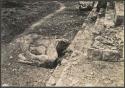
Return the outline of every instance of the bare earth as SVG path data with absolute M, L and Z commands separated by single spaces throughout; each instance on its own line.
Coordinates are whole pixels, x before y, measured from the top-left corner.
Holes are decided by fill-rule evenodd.
M 44 1 L 39 0 L 33 1 L 35 0 L 26 1 L 28 0 L 23 0 L 20 4 L 13 2 L 14 3 L 8 2 L 9 3 L 4 2 L 2 8 L 2 33 L 1 38 L 2 36 L 1 51 L 1 78 L 3 86 L 19 86 L 23 87 L 25 86 L 29 87 L 48 86 L 103 86 L 124 86 L 124 56 L 123 58 L 124 34 L 123 25 L 116 26 L 114 27 L 113 21 L 108 19 L 113 15 L 107 12 L 113 12 L 113 8 L 106 9 L 106 15 L 101 17 L 95 12 L 95 8 L 90 11 L 84 11 L 80 12 L 78 8 L 79 8 L 77 1 Z M 43 45 L 47 47 L 52 46 L 49 48 L 47 48 L 49 52 L 48 55 L 55 59 L 56 58 L 62 62 L 56 64 L 54 68 L 45 67 L 45 66 L 36 65 L 36 62 L 41 64 L 40 60 L 36 59 L 38 54 L 45 53 L 42 51 L 45 51 Z M 27 57 L 31 54 L 25 55 L 28 51 L 29 52 L 32 53 L 32 50 L 28 49 L 36 46 L 37 50 L 37 54 L 35 50 L 35 55 L 34 53 L 35 61 L 32 57 Z M 61 42 L 58 41 L 66 41 L 62 44 L 63 48 L 59 46 L 60 51 L 56 46 Z M 97 19 L 93 21 L 89 19 L 89 15 L 91 17 L 97 17 Z M 61 50 L 65 47 L 65 54 L 62 54 Z M 20 58 L 21 57 L 24 62 L 26 63 L 19 63 Z M 101 8 L 105 10 L 104 6 Z M 24 55 L 23 57 L 20 56 L 18 55 Z M 17 0 L 11 0 L 14 1 L 19 1 Z M 39 46 L 40 43 L 42 46 Z M 105 22 L 109 22 L 108 24 Z

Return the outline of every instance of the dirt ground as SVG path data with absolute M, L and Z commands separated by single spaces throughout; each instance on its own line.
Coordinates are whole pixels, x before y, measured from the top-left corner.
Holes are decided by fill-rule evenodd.
M 30 0 L 29 1 L 25 0 L 21 1 L 22 4 L 17 3 L 17 1 L 16 0 L 12 0 L 16 2 L 10 3 L 12 2 L 5 3 L 8 1 L 3 2 L 2 11 L 2 44 L 1 46 L 2 50 L 1 55 L 2 53 L 2 60 L 1 58 L 2 63 L 1 68 L 2 66 L 2 83 L 3 85 L 16 86 L 45 86 L 46 81 L 48 80 L 52 73 L 54 69 L 49 69 L 41 67 L 34 66 L 23 64 L 17 62 L 18 57 L 17 57 L 20 52 L 21 52 L 20 49 L 19 45 L 15 42 L 16 39 L 23 35 L 27 35 L 22 33 L 28 32 L 28 34 L 32 33 L 36 33 L 38 35 L 47 36 L 51 37 L 55 36 L 59 38 L 65 38 L 69 40 L 70 41 L 72 40 L 74 36 L 80 28 L 83 22 L 84 22 L 84 18 L 87 16 L 88 12 L 83 13 L 79 13 L 78 6 L 78 2 L 59 2 L 66 7 L 65 8 L 65 9 L 57 13 L 55 13 L 55 11 L 60 9 L 61 7 L 59 3 L 57 2 L 52 2 L 37 0 L 38 1 Z M 50 15 L 50 17 L 43 21 L 43 23 L 39 26 L 33 29 L 36 29 L 34 30 L 29 30 L 32 24 L 38 23 L 40 18 L 42 20 L 49 15 Z M 51 17 L 50 13 L 54 15 Z
M 54 76 L 56 80 L 55 86 L 67 86 L 71 85 L 78 86 L 78 85 L 83 86 L 124 86 L 123 79 L 124 75 L 123 74 L 124 65 L 123 61 L 119 62 L 101 61 L 97 61 L 98 55 L 95 55 L 96 59 L 92 61 L 88 59 L 86 52 L 91 48 L 95 47 L 94 50 L 98 49 L 100 51 L 103 47 L 106 51 L 107 45 L 107 41 L 99 40 L 99 46 L 97 41 L 93 41 L 97 39 L 92 33 L 94 33 L 94 27 L 95 29 L 95 33 L 99 34 L 96 30 L 100 29 L 102 34 L 98 37 L 103 37 L 108 36 L 114 37 L 112 33 L 115 33 L 117 37 L 121 36 L 118 41 L 112 38 L 114 42 L 118 45 L 121 50 L 124 42 L 123 37 L 123 33 L 122 26 L 120 27 L 113 28 L 113 31 L 105 30 L 105 32 L 102 28 L 94 26 L 94 20 L 92 23 L 88 23 L 87 29 L 82 27 L 86 20 L 91 11 L 84 11 L 80 12 L 79 10 L 78 1 L 53 1 L 31 0 L 3 0 L 2 3 L 2 17 L 1 15 L 2 20 L 1 24 L 2 28 L 1 32 L 1 77 L 2 85 L 5 86 L 35 87 L 39 87 L 46 86 L 49 78 L 53 85 L 54 80 L 50 77 Z M 21 53 L 26 53 L 21 49 L 34 44 L 28 42 L 29 40 L 33 41 L 33 43 L 37 43 L 37 39 L 28 36 L 31 35 L 35 37 L 40 36 L 39 41 L 41 42 L 40 37 L 46 38 L 65 39 L 71 43 L 68 49 L 70 51 L 65 54 L 67 55 L 62 56 L 63 60 L 61 64 L 58 64 L 56 68 L 49 68 L 45 67 L 26 64 L 18 62 L 19 57 L 17 56 Z M 109 45 L 109 49 L 112 48 L 112 45 Z M 103 42 L 105 43 L 102 47 L 101 44 Z M 101 23 L 98 21 L 97 26 Z M 105 58 L 107 54 L 108 60 L 109 58 L 107 52 Z M 90 53 L 90 58 L 93 53 Z M 76 34 L 81 32 L 82 30 L 81 34 Z M 24 45 L 26 41 L 27 45 Z M 73 50 L 73 54 L 70 50 Z M 113 55 L 109 56 L 113 58 Z M 122 53 L 123 51 L 119 52 Z M 71 57 L 70 54 L 71 53 Z

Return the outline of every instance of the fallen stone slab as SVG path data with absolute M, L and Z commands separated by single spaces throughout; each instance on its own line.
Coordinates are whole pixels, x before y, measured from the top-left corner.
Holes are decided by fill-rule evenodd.
M 103 61 L 120 61 L 120 57 L 123 57 L 121 56 L 120 56 L 120 52 L 119 52 L 116 50 L 104 50 L 91 48 L 89 49 L 88 50 L 87 55 L 89 60 L 96 61 L 100 61 L 98 60 Z
M 20 44 L 24 44 L 21 46 L 22 48 L 22 51 L 24 53 L 20 53 L 18 56 L 19 58 L 18 62 L 28 64 L 39 66 L 47 66 L 52 67 L 58 64 L 55 62 L 58 60 L 60 56 L 64 54 L 65 50 L 68 46 L 69 45 L 69 41 L 65 39 L 61 39 L 47 38 L 39 37 L 41 38 L 33 39 L 35 40 L 29 39 L 33 41 L 29 41 L 28 44 L 22 43 Z M 25 46 L 26 44 L 28 46 L 26 47 Z M 25 49 L 23 49 L 24 47 L 25 47 Z M 25 41 L 25 38 L 24 39 Z
M 82 11 L 87 10 L 91 10 L 93 8 L 94 2 L 92 1 L 79 1 L 79 10 L 84 10 Z

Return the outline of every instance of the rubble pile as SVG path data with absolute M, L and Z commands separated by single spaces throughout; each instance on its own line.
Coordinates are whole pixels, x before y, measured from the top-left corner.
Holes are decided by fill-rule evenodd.
M 123 17 L 124 17 L 123 10 L 123 6 L 124 6 L 122 2 L 110 1 L 105 0 L 101 1 L 79 1 L 79 9 L 77 8 L 78 2 L 73 2 L 53 1 L 53 3 L 48 2 L 44 2 L 46 8 L 40 7 L 39 6 L 43 4 L 43 2 L 39 3 L 37 2 L 33 4 L 29 3 L 26 4 L 31 4 L 31 7 L 34 6 L 33 12 L 27 14 L 32 14 L 39 11 L 38 10 L 44 9 L 42 13 L 49 7 L 54 7 L 54 9 L 47 9 L 50 10 L 54 13 L 51 13 L 41 19 L 33 24 L 29 27 L 28 27 L 26 31 L 14 39 L 8 46 L 9 47 L 6 52 L 2 51 L 3 55 L 8 54 L 7 56 L 2 58 L 7 58 L 5 63 L 3 59 L 2 75 L 4 80 L 3 83 L 4 86 L 8 86 L 8 83 L 16 85 L 41 86 L 64 86 L 77 86 L 92 87 L 99 86 L 103 87 L 120 86 L 124 86 L 124 54 L 123 56 L 124 50 L 124 25 L 123 27 L 124 22 Z M 24 5 L 22 9 L 25 8 L 29 8 L 28 5 Z M 39 9 L 36 9 L 38 4 Z M 11 34 L 11 31 L 7 33 Z M 4 37 L 7 34 L 3 34 Z M 12 4 L 17 4 L 13 2 Z M 60 9 L 55 9 L 58 7 Z M 8 8 L 10 7 L 5 7 Z
M 95 3 L 93 8 L 83 24 L 82 29 L 84 30 L 80 30 L 76 35 L 74 39 L 69 46 L 68 49 L 72 51 L 68 56 L 64 57 L 62 61 L 61 66 L 57 66 L 52 75 L 46 84 L 46 86 L 84 86 L 88 87 L 99 86 L 107 86 L 105 87 L 114 86 L 119 86 L 124 85 L 124 66 L 123 51 L 124 41 L 123 37 L 124 33 L 122 22 L 119 26 L 116 26 L 116 23 L 115 18 L 117 14 L 115 14 L 115 10 L 118 10 L 114 8 L 114 2 L 110 1 L 112 2 L 107 2 L 103 4 L 99 2 Z M 95 20 L 91 20 L 94 16 Z M 105 7 L 102 6 L 107 6 Z

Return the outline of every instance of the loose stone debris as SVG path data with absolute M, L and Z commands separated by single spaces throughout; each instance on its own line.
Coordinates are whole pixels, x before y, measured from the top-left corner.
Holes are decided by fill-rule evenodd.
M 94 2 L 92 1 L 79 1 L 79 10 L 91 10 L 94 4 Z
M 83 29 L 78 32 L 68 48 L 69 49 L 73 51 L 73 53 L 69 56 L 63 59 L 63 60 L 68 58 L 68 59 L 67 63 L 62 63 L 62 65 L 57 67 L 56 68 L 47 83 L 46 86 L 85 86 L 89 87 L 94 86 L 107 86 L 107 87 L 115 85 L 116 86 L 124 85 L 124 83 L 123 79 L 124 75 L 123 68 L 118 65 L 123 65 L 124 61 L 123 56 L 123 49 L 124 43 L 123 45 L 124 40 L 116 35 L 120 34 L 119 33 L 118 31 L 121 31 L 123 34 L 123 29 L 122 22 L 118 28 L 114 26 L 118 23 L 114 21 L 115 19 L 115 9 L 114 7 L 116 3 L 112 2 L 108 2 L 104 4 L 101 8 L 101 4 L 99 1 L 96 5 L 95 3 L 94 6 L 92 10 L 88 16 L 82 27 Z M 91 20 L 91 16 L 95 18 L 95 20 Z M 73 79 L 77 80 L 77 83 L 76 81 L 74 85 Z M 117 70 L 116 74 L 112 74 L 116 71 L 117 68 Z M 50 81 L 53 80 L 54 80 L 54 84 Z M 117 73 L 117 72 L 121 72 L 122 73 Z M 102 80 L 102 76 L 104 76 L 103 78 Z M 122 82 L 120 80 L 121 78 Z M 111 66 L 112 68 L 109 67 Z M 117 66 L 118 68 L 115 67 Z M 117 79 L 117 83 L 116 81 Z
M 52 66 L 56 65 L 57 58 L 58 60 L 60 56 L 61 57 L 64 53 L 64 52 L 68 46 L 69 44 L 68 40 L 64 39 L 59 39 L 49 38 L 45 38 L 44 36 L 44 38 L 41 36 L 35 36 L 35 35 L 34 33 L 34 37 L 32 33 L 32 35 L 22 36 L 24 37 L 16 40 L 20 42 L 18 43 L 21 43 L 21 46 L 19 46 L 23 48 L 21 48 L 23 53 L 22 53 L 18 55 L 19 59 L 19 62 L 24 63 L 35 65 L 39 66 L 46 65 L 44 66 L 54 67 Z M 30 40 L 28 41 L 22 41 L 24 40 Z
M 105 87 L 120 86 L 124 86 L 124 47 L 124 25 L 123 27 L 124 22 L 123 17 L 124 17 L 123 10 L 123 2 L 109 1 L 103 0 L 105 1 L 79 1 L 79 9 L 77 14 L 79 13 L 83 13 L 86 11 L 90 12 L 89 13 L 81 26 L 81 29 L 77 31 L 78 32 L 74 35 L 71 34 L 71 38 L 73 35 L 73 38 L 67 39 L 55 37 L 45 36 L 37 32 L 43 32 L 41 27 L 45 25 L 43 20 L 41 21 L 42 25 L 38 22 L 40 24 L 35 27 L 33 27 L 37 29 L 41 28 L 39 31 L 36 30 L 31 33 L 28 33 L 24 35 L 22 35 L 17 38 L 16 38 L 14 42 L 19 46 L 20 52 L 18 52 L 16 62 L 30 66 L 24 70 L 26 70 L 30 67 L 32 67 L 32 66 L 37 68 L 37 70 L 33 69 L 33 72 L 29 70 L 27 71 L 26 75 L 31 74 L 29 77 L 34 76 L 34 75 L 38 77 L 34 77 L 35 81 L 31 81 L 33 82 L 29 85 L 38 86 L 44 81 L 44 86 L 58 87 L 59 86 L 68 87 L 72 86 L 87 87 L 94 87 L 98 86 Z M 43 75 L 44 70 L 39 68 L 44 68 L 50 71 L 49 77 L 50 78 L 42 80 L 44 79 L 41 77 L 45 76 L 45 74 Z M 57 15 L 57 18 L 60 13 L 67 8 L 67 6 L 64 6 L 60 1 L 61 8 L 64 8 L 56 11 L 59 11 Z M 56 13 L 55 14 L 51 13 L 49 17 L 45 17 L 46 21 L 50 22 L 51 15 L 53 17 Z M 75 17 L 77 15 L 75 15 L 68 17 L 71 19 Z M 13 56 L 9 56 L 10 60 L 16 57 Z M 17 69 L 12 69 L 13 73 L 17 71 Z M 51 19 L 51 22 L 55 22 L 54 19 Z M 7 84 L 3 84 L 3 86 L 8 86 Z M 58 25 L 56 28 L 59 30 Z M 49 23 L 49 27 L 50 25 L 54 25 Z M 64 5 L 70 5 L 68 4 L 70 3 L 66 4 Z M 74 8 L 73 6 L 70 10 Z M 53 28 L 50 30 L 54 30 L 54 28 Z M 63 13 L 64 17 L 66 16 Z M 65 21 L 66 20 L 62 20 L 60 21 Z M 39 72 L 38 69 L 39 69 L 41 70 Z M 19 67 L 20 71 L 21 67 Z M 17 80 L 21 80 L 23 79 L 19 79 Z M 60 24 L 60 22 L 59 23 L 56 24 Z M 66 26 L 68 25 L 63 25 Z M 65 26 L 64 29 L 66 28 Z M 29 80 L 30 81 L 33 79 Z

